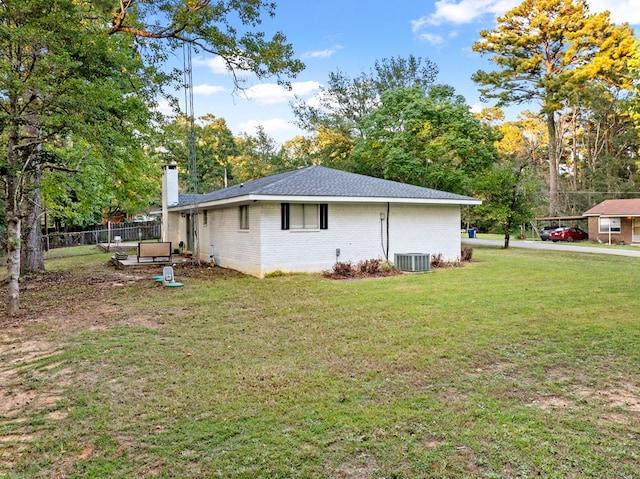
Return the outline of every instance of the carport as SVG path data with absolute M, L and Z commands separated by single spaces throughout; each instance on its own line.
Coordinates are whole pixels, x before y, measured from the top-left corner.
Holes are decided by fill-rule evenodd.
M 582 216 L 564 216 L 542 217 L 535 218 L 531 224 L 532 230 L 532 237 L 538 238 L 540 233 L 540 228 L 544 226 L 554 226 L 558 227 L 569 226 L 579 226 L 586 231 L 588 231 L 586 223 L 584 223 L 589 218 Z

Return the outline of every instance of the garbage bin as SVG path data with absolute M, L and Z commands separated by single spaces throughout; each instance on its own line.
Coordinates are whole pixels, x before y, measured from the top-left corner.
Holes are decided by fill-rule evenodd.
M 468 237 L 471 238 L 475 238 L 476 236 L 476 229 L 474 228 L 469 228 L 468 231 Z

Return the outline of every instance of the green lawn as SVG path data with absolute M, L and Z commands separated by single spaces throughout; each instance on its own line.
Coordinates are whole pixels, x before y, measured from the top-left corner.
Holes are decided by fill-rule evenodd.
M 49 305 L 45 313 L 33 307 L 27 322 L 0 333 L 1 343 L 40 344 L 47 353 L 19 362 L 15 350 L 5 346 L 0 401 L 26 392 L 55 398 L 43 407 L 23 407 L 0 414 L 0 477 L 17 478 L 152 478 L 516 478 L 633 478 L 640 469 L 640 330 L 639 309 L 640 260 L 633 258 L 477 247 L 473 262 L 463 267 L 359 281 L 331 281 L 316 275 L 288 275 L 261 280 L 205 268 L 197 274 L 177 269 L 177 280 L 185 283 L 184 288 L 165 288 L 147 278 L 114 280 L 104 255 L 87 256 L 73 265 L 89 279 L 68 285 L 68 258 L 48 261 L 48 268 L 61 276 L 48 289 L 24 292 L 24 304 Z

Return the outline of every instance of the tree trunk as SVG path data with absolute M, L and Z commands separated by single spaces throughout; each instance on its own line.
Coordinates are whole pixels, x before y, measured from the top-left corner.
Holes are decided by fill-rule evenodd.
M 38 186 L 31 193 L 30 198 L 31 206 L 30 213 L 26 219 L 27 231 L 24 253 L 24 259 L 21 266 L 22 273 L 44 271 L 45 267 L 42 240 L 41 215 L 42 217 L 42 200 L 40 187 Z M 41 181 L 41 173 L 39 167 L 32 177 L 31 184 L 35 185 L 40 185 Z
M 511 222 L 510 218 L 507 222 L 505 230 L 504 243 L 504 249 L 508 249 L 509 248 L 510 240 L 510 232 Z
M 549 139 L 548 152 L 549 174 L 549 214 L 552 216 L 557 214 L 558 204 L 558 180 L 559 158 L 559 154 L 557 146 L 557 134 L 555 116 L 554 112 L 547 113 L 547 126 Z
M 7 253 L 8 292 L 7 299 L 7 312 L 9 316 L 14 315 L 19 309 L 19 289 L 20 267 L 20 248 L 21 226 L 21 219 L 12 212 L 8 212 L 7 231 L 8 242 Z
M 8 130 L 6 149 L 8 170 L 4 180 L 6 197 L 7 235 L 7 267 L 8 283 L 6 305 L 7 312 L 10 316 L 16 314 L 19 309 L 19 287 L 21 252 L 22 199 L 22 186 L 19 174 L 20 168 L 15 167 L 18 163 L 19 126 L 12 126 Z M 11 100 L 10 111 L 17 111 L 17 101 Z
M 29 208 L 25 223 L 25 238 L 21 270 L 22 273 L 44 271 L 44 258 L 41 237 L 42 196 L 41 192 L 42 170 L 38 156 L 42 146 L 38 143 L 31 155 L 30 161 L 32 168 L 28 183 L 31 187 L 28 194 Z M 28 120 L 27 124 L 23 126 L 23 134 L 34 139 L 39 139 L 41 136 L 41 126 L 35 115 L 27 115 Z
M 19 209 L 18 190 L 18 179 L 14 176 L 6 178 L 7 192 L 7 203 L 6 207 L 7 211 L 7 264 L 8 284 L 7 297 L 6 302 L 8 315 L 13 315 L 19 310 L 19 289 L 20 267 L 21 229 L 22 220 Z M 11 139 L 8 145 L 12 145 Z

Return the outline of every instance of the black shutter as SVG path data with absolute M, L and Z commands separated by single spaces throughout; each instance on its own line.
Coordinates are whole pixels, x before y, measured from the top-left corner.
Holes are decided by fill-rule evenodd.
M 289 203 L 281 203 L 281 229 L 284 230 L 289 230 Z
M 328 229 L 328 204 L 320 204 L 320 229 Z

